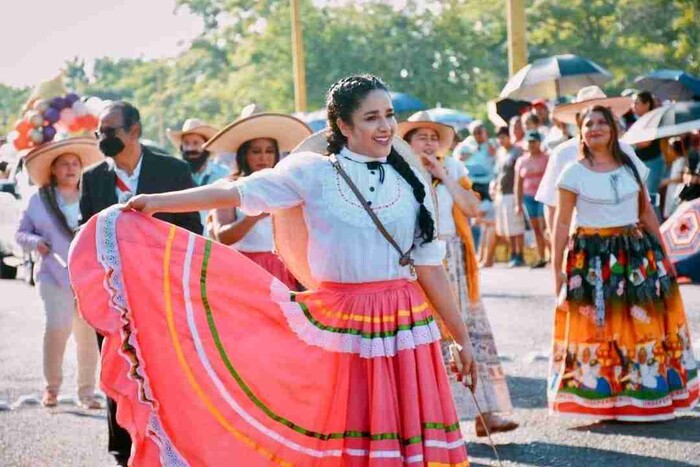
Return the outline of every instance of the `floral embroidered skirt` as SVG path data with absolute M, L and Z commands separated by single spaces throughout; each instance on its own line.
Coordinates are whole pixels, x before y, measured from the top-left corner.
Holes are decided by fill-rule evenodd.
M 579 229 L 570 240 L 566 264 L 567 283 L 555 316 L 553 352 L 548 385 L 550 411 L 592 416 L 596 418 L 635 421 L 663 420 L 673 418 L 677 410 L 692 408 L 698 401 L 700 384 L 697 365 L 693 353 L 689 328 L 675 278 L 668 273 L 669 264 L 658 241 L 652 236 L 635 226 L 607 229 Z
M 505 374 L 499 357 L 490 323 L 481 299 L 470 301 L 469 287 L 479 287 L 476 283 L 472 284 L 468 283 L 464 257 L 466 253 L 462 239 L 456 236 L 444 239 L 447 247 L 446 269 L 473 346 L 473 352 L 478 368 L 478 382 L 475 396 L 480 408 L 483 412 L 512 412 L 512 405 Z M 455 374 L 450 371 L 450 380 L 455 403 L 460 420 L 470 420 L 476 418 L 477 410 L 467 388 L 457 380 Z M 447 369 L 451 367 L 451 356 L 449 352 L 449 340 L 444 338 L 441 344 Z
M 141 214 L 108 209 L 89 221 L 75 240 L 68 265 L 84 319 L 106 336 L 102 356 L 101 388 L 118 403 L 117 420 L 130 434 L 134 447 L 131 458 L 132 465 L 203 465 L 398 466 L 403 465 L 468 466 L 467 456 L 439 346 L 440 334 L 422 289 L 414 282 L 401 280 L 363 284 L 323 284 L 318 291 L 291 293 L 284 284 L 237 252 L 202 237 Z

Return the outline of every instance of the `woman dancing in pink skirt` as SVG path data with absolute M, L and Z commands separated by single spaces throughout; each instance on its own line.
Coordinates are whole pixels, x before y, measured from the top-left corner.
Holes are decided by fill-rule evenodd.
M 439 332 L 433 313 L 440 314 L 455 342 L 465 384 L 477 384 L 469 338 L 443 267 L 444 245 L 436 238 L 433 201 L 421 168 L 405 143 L 395 138 L 396 122 L 388 90 L 378 78 L 365 75 L 342 79 L 330 88 L 327 105 L 329 129 L 324 142 L 319 134 L 302 144 L 303 150 L 284 159 L 277 165 L 236 181 L 159 195 L 140 195 L 130 200 L 125 211 L 107 210 L 87 223 L 73 247 L 70 267 L 82 314 L 107 338 L 103 353 L 102 387 L 119 401 L 118 419 L 134 440 L 131 462 L 138 465 L 160 462 L 170 465 L 283 465 L 328 466 L 469 465 L 441 353 Z M 235 206 L 249 216 L 272 212 L 279 251 L 288 266 L 310 291 L 293 294 L 278 280 L 235 251 L 128 209 L 145 213 L 190 211 Z

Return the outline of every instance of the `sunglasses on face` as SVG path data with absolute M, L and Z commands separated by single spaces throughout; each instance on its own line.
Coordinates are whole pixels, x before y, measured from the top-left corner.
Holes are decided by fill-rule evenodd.
M 97 139 L 101 139 L 104 137 L 110 138 L 116 136 L 117 131 L 123 128 L 124 127 L 106 127 L 104 128 L 99 128 L 96 132 L 95 130 L 94 134 Z

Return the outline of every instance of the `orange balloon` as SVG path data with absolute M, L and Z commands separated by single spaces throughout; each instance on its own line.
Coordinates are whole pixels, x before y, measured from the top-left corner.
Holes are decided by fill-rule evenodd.
M 68 129 L 70 133 L 75 133 L 80 132 L 83 128 L 83 126 L 77 117 L 76 120 L 72 123 L 68 125 Z
M 29 146 L 29 142 L 30 142 L 29 138 L 26 133 L 20 133 L 18 137 L 14 140 L 14 145 L 17 150 L 27 149 Z
M 34 128 L 32 124 L 27 120 L 19 120 L 15 125 L 15 130 L 21 135 L 27 135 L 27 134 L 30 130 Z
M 81 117 L 83 119 L 84 123 L 84 129 L 89 131 L 93 131 L 97 129 L 99 123 L 99 119 L 95 115 L 89 114 L 85 115 Z

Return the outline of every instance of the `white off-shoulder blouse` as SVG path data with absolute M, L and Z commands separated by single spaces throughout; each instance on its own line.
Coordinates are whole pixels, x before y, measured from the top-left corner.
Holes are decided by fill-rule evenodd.
M 256 215 L 303 204 L 303 211 L 309 234 L 308 260 L 314 279 L 320 282 L 358 283 L 402 279 L 414 279 L 411 268 L 399 265 L 399 254 L 380 233 L 351 190 L 333 167 L 328 157 L 312 152 L 301 152 L 284 158 L 275 168 L 262 170 L 232 183 L 238 188 L 241 201 L 240 208 L 246 215 Z M 389 232 L 404 251 L 415 245 L 412 255 L 416 265 L 441 265 L 445 253 L 444 244 L 436 239 L 424 244 L 421 238 L 416 238 L 418 230 L 417 218 L 419 207 L 409 184 L 383 159 L 369 158 L 344 149 L 338 156 L 338 160 Z M 424 185 L 426 193 L 425 205 L 435 220 L 435 211 L 429 186 L 420 174 L 414 171 Z M 381 169 L 368 167 L 367 162 L 382 162 Z
M 606 228 L 633 225 L 639 221 L 639 192 L 641 188 L 630 168 L 621 166 L 614 170 L 606 172 L 596 172 L 586 167 L 580 160 L 569 165 L 560 176 L 557 183 L 557 187 L 577 194 L 575 210 L 572 220 L 574 225 L 580 227 Z M 634 158 L 633 162 L 642 181 L 646 180 L 649 170 L 640 159 Z

